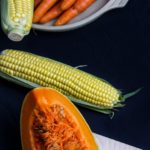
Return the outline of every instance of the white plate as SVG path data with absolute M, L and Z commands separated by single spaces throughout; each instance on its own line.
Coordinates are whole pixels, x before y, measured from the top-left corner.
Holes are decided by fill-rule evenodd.
M 33 24 L 32 28 L 44 31 L 59 31 L 66 31 L 75 29 L 83 26 L 87 24 L 88 24 L 96 19 L 106 12 L 110 10 L 115 8 L 119 8 L 123 7 L 127 4 L 128 0 L 96 0 L 96 2 L 84 12 L 70 21 L 68 24 L 61 26 L 53 26 L 54 21 L 50 21 L 49 23 L 43 24 Z

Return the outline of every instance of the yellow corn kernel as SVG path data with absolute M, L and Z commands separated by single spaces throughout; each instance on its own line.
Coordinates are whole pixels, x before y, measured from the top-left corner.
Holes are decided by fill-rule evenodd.
M 93 76 L 80 70 L 56 61 L 49 59 L 44 58 L 39 56 L 24 52 L 15 50 L 5 50 L 0 57 L 0 71 L 10 74 L 17 77 L 25 79 L 40 85 L 42 86 L 46 86 L 57 89 L 59 91 L 68 96 L 74 97 L 78 99 L 80 99 L 88 103 L 102 107 L 107 108 L 113 108 L 114 105 L 119 102 L 120 92 L 109 84 L 104 81 Z

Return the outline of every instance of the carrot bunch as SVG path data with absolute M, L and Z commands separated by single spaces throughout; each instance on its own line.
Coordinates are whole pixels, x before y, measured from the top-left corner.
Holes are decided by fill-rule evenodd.
M 35 4 L 34 5 L 35 9 L 33 17 L 33 23 L 42 23 L 40 24 L 46 23 L 54 19 L 56 19 L 55 23 L 53 24 L 56 26 L 60 26 L 66 24 L 70 21 L 75 17 L 77 16 L 88 8 L 96 1 L 94 0 L 35 0 Z

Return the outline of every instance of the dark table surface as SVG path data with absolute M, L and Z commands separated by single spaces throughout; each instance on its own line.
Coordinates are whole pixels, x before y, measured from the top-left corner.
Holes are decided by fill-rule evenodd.
M 82 69 L 97 76 L 101 77 L 113 84 L 116 88 L 120 89 L 125 93 L 132 91 L 140 87 L 143 87 L 142 91 L 125 102 L 126 106 L 115 113 L 114 119 L 111 119 L 105 115 L 77 106 L 89 124 L 93 132 L 115 139 L 146 150 L 150 150 L 150 45 L 150 4 L 149 0 L 130 0 L 130 1 L 125 8 L 113 10 L 105 14 L 94 22 L 82 28 L 72 31 L 61 33 L 49 33 L 38 31 L 32 31 L 22 42 L 16 43 L 9 40 L 0 29 L 0 50 L 8 48 L 19 49 L 27 51 L 51 58 L 68 64 L 74 66 L 87 64 L 88 66 Z M 21 150 L 19 122 L 21 105 L 24 97 L 29 90 L 4 80 L 0 79 L 0 150 Z

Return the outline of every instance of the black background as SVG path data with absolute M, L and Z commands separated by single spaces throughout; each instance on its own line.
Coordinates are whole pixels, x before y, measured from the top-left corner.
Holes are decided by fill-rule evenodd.
M 0 29 L 0 50 L 11 48 L 24 50 L 44 56 L 75 66 L 87 64 L 88 66 L 81 69 L 83 70 L 103 78 L 113 84 L 117 88 L 126 93 L 134 90 L 140 87 L 143 87 L 142 91 L 138 94 L 125 102 L 126 106 L 115 113 L 114 119 L 111 119 L 107 116 L 84 108 L 78 107 L 81 112 L 89 124 L 93 132 L 115 139 L 146 150 L 150 150 L 150 81 L 150 4 L 150 0 L 130 0 L 125 8 L 113 10 L 105 14 L 94 22 L 82 28 L 72 31 L 60 33 L 48 33 L 40 31 L 32 31 L 22 42 L 16 43 L 9 40 Z M 0 150 L 21 150 L 19 122 L 21 105 L 24 97 L 29 90 L 9 82 L 0 79 Z

